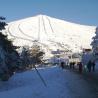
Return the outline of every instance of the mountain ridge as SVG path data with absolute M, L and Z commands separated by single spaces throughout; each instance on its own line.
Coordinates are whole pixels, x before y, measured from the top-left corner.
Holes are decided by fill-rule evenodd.
M 8 24 L 11 23 L 19 21 L 28 19 L 34 17 L 44 16 L 52 18 L 63 21 L 69 23 L 76 25 L 84 26 L 90 27 L 88 26 L 93 27 L 98 27 L 95 25 L 89 25 L 85 24 L 85 26 L 84 24 L 72 22 L 67 20 L 67 21 L 63 19 L 61 19 L 54 17 L 43 14 L 39 14 L 34 16 L 22 18 L 17 20 L 8 22 Z

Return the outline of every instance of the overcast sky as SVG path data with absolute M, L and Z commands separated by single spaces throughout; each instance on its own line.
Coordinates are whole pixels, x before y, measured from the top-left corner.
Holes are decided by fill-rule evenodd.
M 31 17 L 39 14 L 43 14 L 53 17 L 65 20 L 71 22 L 73 22 L 86 25 L 97 25 L 98 27 L 98 0 L 0 0 L 0 16 L 5 16 L 7 18 L 7 22 L 8 22 L 21 19 L 24 18 Z

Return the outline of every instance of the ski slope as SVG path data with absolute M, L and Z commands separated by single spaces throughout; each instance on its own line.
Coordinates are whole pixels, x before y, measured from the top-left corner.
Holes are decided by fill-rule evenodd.
M 58 19 L 54 18 L 44 15 L 36 15 L 38 16 L 31 17 L 24 19 L 23 19 L 9 23 L 7 27 L 6 26 L 7 34 L 11 40 L 12 39 L 14 41 L 13 43 L 18 46 L 22 46 L 27 45 L 32 46 L 33 42 L 37 41 L 42 47 L 46 52 L 56 50 L 58 49 L 63 50 L 71 50 L 73 52 L 78 52 L 82 50 L 80 49 L 87 48 L 91 48 L 90 43 L 91 45 L 92 39 L 92 37 L 96 35 L 95 34 L 96 26 L 89 26 L 77 24 L 73 23 Z
M 38 69 L 40 73 L 44 79 L 47 85 L 47 87 L 45 87 L 40 79 L 36 73 L 36 71 L 34 69 L 30 71 L 28 71 L 21 73 L 17 73 L 11 77 L 9 81 L 7 82 L 0 82 L 0 98 L 96 98 L 92 90 L 90 85 L 80 76 L 82 75 L 74 74 L 75 73 L 68 71 L 70 70 L 63 70 L 57 66 L 53 66 L 55 67 L 50 67 Z

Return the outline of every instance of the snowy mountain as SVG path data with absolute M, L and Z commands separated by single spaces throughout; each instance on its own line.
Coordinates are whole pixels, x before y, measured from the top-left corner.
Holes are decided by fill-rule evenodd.
M 61 20 L 44 15 L 39 15 L 37 16 L 28 18 L 17 21 L 16 21 L 9 23 L 7 27 L 6 26 L 7 33 L 9 37 L 10 38 L 14 41 L 13 43 L 18 46 L 22 46 L 27 45 L 32 46 L 33 42 L 38 41 L 38 42 L 46 51 L 50 51 L 59 49 L 62 50 L 66 50 L 64 49 L 70 50 L 74 52 L 78 52 L 81 51 L 82 48 L 91 48 L 90 43 L 91 45 L 92 38 L 95 34 L 96 27 L 94 26 L 88 26 L 72 23 L 62 20 Z

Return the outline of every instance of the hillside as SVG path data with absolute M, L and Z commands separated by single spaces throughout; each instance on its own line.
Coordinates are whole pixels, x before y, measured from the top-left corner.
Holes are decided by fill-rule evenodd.
M 90 43 L 91 45 L 92 38 L 95 34 L 95 31 L 96 27 L 94 26 L 89 26 L 83 25 L 72 23 L 62 20 L 54 18 L 44 15 L 40 15 L 32 17 L 31 17 L 24 19 L 23 19 L 9 23 L 7 27 L 6 26 L 7 33 L 10 39 L 11 38 L 14 42 L 14 44 L 18 46 L 22 46 L 27 45 L 32 46 L 33 42 L 37 41 L 42 47 L 46 52 L 47 52 L 59 49 L 62 50 L 71 50 L 73 52 L 77 52 L 81 51 L 82 48 L 91 48 Z

